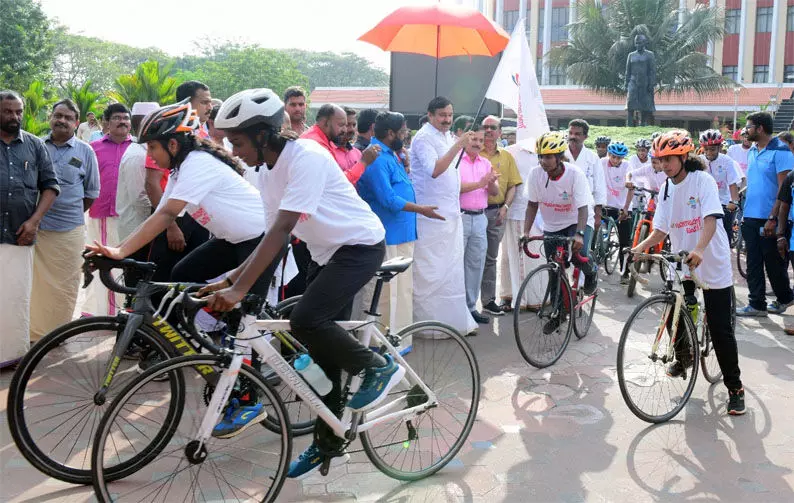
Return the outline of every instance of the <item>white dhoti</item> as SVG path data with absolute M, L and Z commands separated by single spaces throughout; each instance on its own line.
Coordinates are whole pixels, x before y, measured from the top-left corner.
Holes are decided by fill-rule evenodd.
M 419 238 L 414 247 L 413 280 L 413 313 L 415 321 L 434 320 L 449 324 L 464 335 L 478 327 L 466 306 L 463 260 L 463 234 L 461 218 L 459 214 L 444 221 L 417 218 L 417 227 Z
M 540 258 L 535 259 L 528 257 L 518 245 L 520 239 L 523 234 L 524 220 L 508 220 L 506 225 L 505 234 L 502 244 L 502 254 L 501 295 L 503 299 L 512 299 L 512 306 L 516 308 L 518 292 L 524 279 L 536 268 L 546 263 L 542 250 L 542 241 L 537 241 L 530 244 L 530 250 L 540 254 Z M 534 306 L 539 305 L 546 286 L 546 281 L 533 281 L 532 285 L 526 289 L 521 307 Z M 531 235 L 539 235 L 543 232 L 533 226 Z
M 37 235 L 33 273 L 33 281 L 30 311 L 30 340 L 34 343 L 56 328 L 72 320 L 79 290 L 83 260 L 82 253 L 86 240 L 85 226 L 82 225 L 74 229 L 62 232 L 56 231 L 40 230 Z
M 124 296 L 110 292 L 96 277 L 85 291 L 85 297 L 81 308 L 84 313 L 100 316 L 115 316 L 118 310 L 123 308 Z M 91 244 L 95 241 L 104 245 L 117 246 L 119 242 L 117 225 L 118 217 L 96 218 L 87 217 L 87 242 Z M 116 274 L 121 274 L 119 270 Z
M 30 304 L 33 272 L 34 246 L 20 246 L 9 244 L 0 244 L 0 278 L 2 278 L 2 288 L 0 288 L 0 367 L 10 364 L 23 357 L 30 347 L 29 339 L 30 327 Z

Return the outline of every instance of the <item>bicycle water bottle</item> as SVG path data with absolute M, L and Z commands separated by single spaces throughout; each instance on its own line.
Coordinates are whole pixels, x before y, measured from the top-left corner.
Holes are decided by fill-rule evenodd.
M 295 359 L 294 363 L 294 367 L 297 371 L 315 391 L 321 397 L 326 395 L 332 390 L 332 384 L 323 371 L 312 359 L 308 354 L 304 354 Z
M 685 299 L 686 308 L 692 320 L 694 326 L 696 327 L 698 326 L 699 308 L 700 307 L 696 297 L 687 295 Z

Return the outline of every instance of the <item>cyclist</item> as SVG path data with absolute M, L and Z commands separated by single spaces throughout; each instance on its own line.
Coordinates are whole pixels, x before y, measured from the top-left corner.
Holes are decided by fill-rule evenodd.
M 611 141 L 610 137 L 604 136 L 598 136 L 595 141 L 595 150 L 597 155 L 599 159 L 601 159 L 607 156 L 607 148 Z
M 403 377 L 405 369 L 394 362 L 389 354 L 382 356 L 363 345 L 334 322 L 350 318 L 354 295 L 372 278 L 381 265 L 385 252 L 385 231 L 379 219 L 358 195 L 327 150 L 315 141 L 299 138 L 290 131 L 281 132 L 284 104 L 270 89 L 251 89 L 237 93 L 223 103 L 214 125 L 224 131 L 233 147 L 233 153 L 249 166 L 260 167 L 261 196 L 267 210 L 268 233 L 248 260 L 227 276 L 226 280 L 207 286 L 201 293 L 216 292 L 209 298 L 209 308 L 219 311 L 229 311 L 239 302 L 266 268 L 277 260 L 279 251 L 291 233 L 306 244 L 313 260 L 307 273 L 307 289 L 292 311 L 290 320 L 293 334 L 307 346 L 310 354 L 332 382 L 333 390 L 322 399 L 336 415 L 341 416 L 345 406 L 341 392 L 341 370 L 354 374 L 364 371 L 363 383 L 347 404 L 353 410 L 360 411 L 376 406 Z M 342 443 L 325 423 L 317 419 L 314 443 L 290 465 L 288 477 L 300 477 L 319 467 L 326 456 L 339 455 Z M 253 418 L 238 417 L 231 420 L 240 430 L 251 423 Z
M 663 134 L 653 142 L 654 155 L 662 159 L 663 168 L 669 178 L 662 190 L 654 219 L 654 233 L 631 251 L 638 254 L 656 245 L 669 235 L 673 250 L 690 250 L 686 262 L 689 267 L 697 270 L 699 278 L 711 288 L 703 292 L 706 317 L 725 385 L 729 390 L 728 414 L 740 415 L 745 413 L 744 392 L 740 376 L 737 346 L 732 315 L 725 316 L 733 311 L 733 284 L 730 249 L 724 227 L 717 225 L 717 219 L 722 217 L 722 208 L 716 183 L 713 178 L 703 171 L 704 167 L 701 160 L 689 154 L 695 149 L 693 143 L 687 131 L 675 130 Z M 680 354 L 668 368 L 667 374 L 672 377 L 683 375 L 687 366 L 693 364 Z M 683 282 L 688 305 L 696 304 L 694 281 L 688 280 Z
M 629 171 L 629 166 L 625 159 L 629 149 L 621 142 L 613 142 L 607 147 L 608 157 L 601 160 L 605 177 L 607 189 L 607 201 L 605 211 L 606 216 L 611 217 L 616 220 L 620 247 L 619 256 L 621 270 L 625 260 L 623 249 L 631 245 L 631 223 L 628 219 L 629 211 L 634 193 L 634 188 L 626 188 L 626 176 Z M 628 270 L 626 269 L 619 283 L 628 284 Z
M 729 237 L 732 233 L 735 214 L 739 204 L 739 197 L 738 188 L 743 177 L 739 164 L 729 157 L 721 152 L 723 137 L 719 130 L 711 129 L 703 132 L 698 139 L 705 152 L 701 157 L 709 173 L 716 181 L 719 193 L 719 198 L 724 210 L 723 225 Z
M 628 161 L 630 170 L 632 171 L 651 164 L 649 153 L 651 146 L 651 141 L 647 139 L 638 139 L 635 143 L 636 154 L 630 157 Z
M 589 244 L 586 240 L 586 225 L 593 225 L 593 198 L 585 175 L 578 167 L 563 161 L 567 146 L 567 141 L 563 132 L 548 132 L 540 136 L 536 143 L 536 148 L 539 164 L 530 171 L 527 187 L 528 203 L 524 228 L 524 236 L 528 237 L 539 211 L 543 221 L 544 237 L 562 236 L 575 238 L 571 248 L 575 258 L 578 253 L 588 257 Z M 597 278 L 590 262 L 579 265 L 585 274 L 585 292 L 592 294 L 597 286 Z M 553 241 L 546 241 L 544 245 L 546 256 L 552 255 L 556 249 Z M 560 320 L 556 318 L 554 326 L 544 327 L 544 332 L 549 333 L 559 326 Z
M 626 179 L 626 188 L 632 188 L 636 185 L 652 191 L 658 192 L 667 179 L 667 175 L 663 172 L 661 159 L 657 157 L 651 148 L 648 155 L 651 161 L 650 164 L 628 172 Z

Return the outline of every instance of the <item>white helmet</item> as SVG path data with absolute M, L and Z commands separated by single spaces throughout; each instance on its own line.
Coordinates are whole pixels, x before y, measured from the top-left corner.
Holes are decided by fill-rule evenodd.
M 221 130 L 232 129 L 242 129 L 257 125 L 266 125 L 276 130 L 280 129 L 284 120 L 284 104 L 272 90 L 264 88 L 252 89 L 239 92 L 224 101 L 214 121 L 214 127 Z

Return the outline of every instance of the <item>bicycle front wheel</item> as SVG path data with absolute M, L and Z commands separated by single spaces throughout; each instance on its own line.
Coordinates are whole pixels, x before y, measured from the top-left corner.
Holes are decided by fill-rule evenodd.
M 400 331 L 396 336 L 405 340 L 412 338 L 412 345 L 403 357 L 409 366 L 436 396 L 437 405 L 424 411 L 412 419 L 399 418 L 381 423 L 361 434 L 362 445 L 370 461 L 386 475 L 399 480 L 414 481 L 432 475 L 452 460 L 464 444 L 472 428 L 477 413 L 481 390 L 479 369 L 473 352 L 467 341 L 452 327 L 438 322 L 427 321 L 413 324 Z M 406 408 L 422 404 L 429 399 L 418 385 L 409 385 L 407 377 L 389 392 L 388 401 L 404 398 Z
M 574 314 L 574 333 L 578 339 L 584 338 L 587 334 L 592 323 L 596 302 L 598 297 L 597 294 L 589 295 L 585 294 L 582 287 L 577 289 L 577 295 L 575 299 Z
M 686 404 L 695 385 L 698 369 L 698 360 L 695 350 L 697 344 L 694 327 L 687 311 L 681 308 L 678 320 L 678 329 L 675 336 L 671 338 L 673 311 L 676 305 L 672 294 L 659 294 L 649 298 L 639 305 L 630 316 L 622 332 L 618 348 L 617 363 L 618 380 L 621 393 L 628 407 L 638 418 L 651 423 L 665 422 L 675 416 Z M 673 377 L 668 373 L 674 364 L 683 366 L 683 374 Z
M 235 436 L 223 439 L 211 437 L 199 448 L 197 438 L 201 424 L 208 409 L 205 382 L 202 373 L 211 369 L 220 374 L 228 364 L 228 357 L 196 355 L 176 358 L 162 363 L 148 370 L 121 390 L 99 425 L 91 456 L 93 485 L 98 500 L 102 502 L 129 501 L 165 502 L 178 501 L 246 501 L 270 502 L 275 500 L 284 482 L 291 453 L 291 435 L 288 417 L 280 397 L 263 376 L 245 364 L 238 375 L 249 383 L 247 395 L 276 417 L 274 422 L 280 426 L 278 434 L 252 423 L 250 428 L 240 429 Z M 106 475 L 107 466 L 137 455 L 144 455 L 149 462 L 121 480 L 111 481 Z M 179 397 L 156 379 L 170 372 L 185 377 L 186 391 Z M 168 425 L 162 424 L 169 402 L 176 400 L 183 404 L 175 421 Z M 160 433 L 167 428 L 167 436 Z
M 620 243 L 616 223 L 611 217 L 608 221 L 608 225 L 606 249 L 604 260 L 604 268 L 608 275 L 611 275 L 617 268 L 619 261 L 619 257 Z
M 741 276 L 745 279 L 747 278 L 746 261 L 746 250 L 744 240 L 740 229 L 738 235 L 736 245 L 736 255 L 737 269 Z
M 570 287 L 556 264 L 545 264 L 532 271 L 523 282 L 518 293 L 518 302 L 514 311 L 514 331 L 518 349 L 526 361 L 537 368 L 543 368 L 554 364 L 562 355 L 570 340 L 572 329 L 571 317 L 569 313 L 573 300 Z

